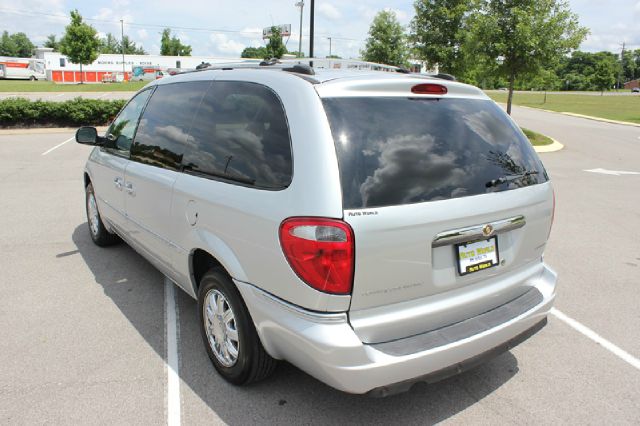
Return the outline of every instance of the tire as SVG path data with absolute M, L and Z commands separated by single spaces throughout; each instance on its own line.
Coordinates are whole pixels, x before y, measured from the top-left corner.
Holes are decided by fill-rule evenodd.
M 109 246 L 118 243 L 120 240 L 118 236 L 109 232 L 104 225 L 103 221 L 102 221 L 98 210 L 93 187 L 90 182 L 85 189 L 86 194 L 85 203 L 86 213 L 90 236 L 95 244 L 101 247 Z
M 262 380 L 271 375 L 275 369 L 277 361 L 267 354 L 257 334 L 252 319 L 240 294 L 230 278 L 222 268 L 216 266 L 204 274 L 200 282 L 198 301 L 199 318 L 201 335 L 209 358 L 220 375 L 227 381 L 236 385 L 243 385 Z M 216 342 L 225 342 L 221 346 Z
M 29 80 L 31 81 L 35 81 L 37 80 L 35 76 L 30 76 Z

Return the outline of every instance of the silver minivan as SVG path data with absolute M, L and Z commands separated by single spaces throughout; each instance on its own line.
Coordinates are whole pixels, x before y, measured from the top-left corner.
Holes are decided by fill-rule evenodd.
M 552 223 L 555 200 L 547 172 L 524 135 L 509 117 L 479 89 L 450 80 L 387 72 L 314 70 L 306 65 L 230 66 L 181 74 L 152 82 L 133 97 L 102 136 L 89 126 L 77 130 L 76 141 L 94 146 L 84 173 L 89 232 L 100 247 L 124 240 L 197 301 L 201 332 L 208 355 L 221 376 L 234 384 L 245 384 L 271 375 L 277 360 L 285 360 L 343 392 L 386 395 L 408 389 L 416 381 L 432 382 L 474 366 L 523 341 L 544 326 L 555 296 L 556 275 L 542 260 Z

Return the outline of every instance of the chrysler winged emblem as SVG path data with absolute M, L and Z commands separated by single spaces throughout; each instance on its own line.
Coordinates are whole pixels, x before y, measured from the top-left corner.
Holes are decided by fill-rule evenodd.
M 482 229 L 483 234 L 485 237 L 489 237 L 492 234 L 494 230 L 493 228 L 490 224 L 486 224 Z

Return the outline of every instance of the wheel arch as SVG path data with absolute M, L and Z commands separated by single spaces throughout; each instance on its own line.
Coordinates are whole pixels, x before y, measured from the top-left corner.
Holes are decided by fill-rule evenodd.
M 197 247 L 192 249 L 189 254 L 189 269 L 191 284 L 195 294 L 197 295 L 201 278 L 206 271 L 214 267 L 220 267 L 233 279 L 246 282 L 247 278 L 244 270 L 241 266 L 239 261 L 229 246 L 219 238 L 209 233 L 199 232 L 199 239 L 202 244 Z

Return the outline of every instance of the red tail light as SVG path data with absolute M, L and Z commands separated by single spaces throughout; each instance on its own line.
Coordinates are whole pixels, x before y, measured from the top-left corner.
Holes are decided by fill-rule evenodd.
M 287 260 L 294 271 L 305 283 L 318 290 L 333 294 L 350 294 L 352 289 L 354 266 L 354 238 L 352 229 L 348 224 L 340 220 L 319 218 L 291 218 L 286 220 L 281 224 L 279 234 L 281 246 Z
M 430 94 L 443 95 L 448 93 L 448 90 L 446 86 L 440 84 L 427 83 L 415 85 L 411 88 L 411 92 L 415 94 Z

